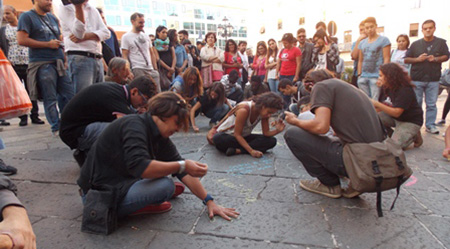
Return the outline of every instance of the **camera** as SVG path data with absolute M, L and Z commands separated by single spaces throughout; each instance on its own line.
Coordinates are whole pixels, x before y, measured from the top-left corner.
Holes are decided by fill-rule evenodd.
M 63 5 L 76 4 L 81 4 L 85 2 L 87 0 L 62 0 Z

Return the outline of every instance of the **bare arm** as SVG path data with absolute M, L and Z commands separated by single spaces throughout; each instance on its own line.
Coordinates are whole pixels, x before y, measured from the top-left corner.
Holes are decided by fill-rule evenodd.
M 151 58 L 151 62 L 153 66 L 153 67 L 156 71 L 158 69 L 157 64 L 157 53 L 153 47 L 152 47 L 150 48 L 149 49 Z
M 201 107 L 201 103 L 199 101 L 191 108 L 190 113 L 190 119 L 192 126 L 193 130 L 196 132 L 200 131 L 198 130 L 200 129 L 196 126 L 195 121 L 195 112 Z
M 297 57 L 296 58 L 296 63 L 297 63 L 295 75 L 293 81 L 293 82 L 297 82 L 299 78 L 299 74 L 301 70 L 301 63 L 302 55 L 301 55 Z
M 171 69 L 174 70 L 176 65 L 177 60 L 176 57 L 175 50 L 172 46 L 171 50 L 172 58 L 172 62 Z
M 390 53 L 391 49 L 391 45 L 387 45 L 389 46 L 385 46 L 383 49 L 383 64 L 389 63 L 390 61 L 390 57 L 391 57 Z
M 33 48 L 45 48 L 58 49 L 60 45 L 61 41 L 59 40 L 54 39 L 49 41 L 38 41 L 29 37 L 29 34 L 24 31 L 18 31 L 17 34 L 17 40 L 19 45 L 28 47 Z
M 360 49 L 358 48 L 361 41 L 362 40 L 366 38 L 368 36 L 364 35 L 361 35 L 357 40 L 355 43 L 354 49 L 352 50 L 351 55 L 352 60 L 356 61 L 357 60 L 359 59 L 359 55 Z
M 445 136 L 445 149 L 443 151 L 443 157 L 449 160 L 450 160 L 450 126 L 446 129 Z
M 262 119 L 261 122 L 262 129 L 263 133 L 263 135 L 269 137 L 274 136 L 283 131 L 285 127 L 285 125 L 283 121 L 281 120 L 277 120 L 275 125 L 276 129 L 272 130 L 270 130 L 268 119 Z
M 12 248 L 13 242 L 11 239 L 14 239 L 15 244 L 14 248 L 36 249 L 36 238 L 26 211 L 24 207 L 12 206 L 6 206 L 2 211 L 3 220 L 0 223 L 0 230 L 5 231 L 9 231 L 11 238 L 7 235 L 1 242 L 5 243 L 2 248 Z M 6 235 L 1 235 L 2 239 Z
M 126 49 L 122 49 L 122 58 L 123 58 L 129 61 L 129 50 Z
M 281 61 L 279 60 L 277 61 L 276 70 L 276 79 L 279 79 L 279 73 L 281 66 Z
M 404 109 L 403 108 L 393 107 L 388 106 L 375 100 L 372 100 L 372 102 L 377 111 L 382 111 L 394 118 L 397 118 L 401 116 L 404 111 Z
M 362 71 L 363 55 L 361 50 L 359 50 L 358 63 L 357 74 L 358 76 L 361 75 Z

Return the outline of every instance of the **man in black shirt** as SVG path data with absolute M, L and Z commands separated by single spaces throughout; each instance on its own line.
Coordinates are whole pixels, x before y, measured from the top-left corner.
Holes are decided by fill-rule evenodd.
M 81 171 L 80 177 L 77 182 L 81 189 L 82 197 L 87 194 L 92 186 L 100 186 L 108 185 L 116 188 L 119 194 L 118 217 L 133 215 L 170 211 L 171 205 L 167 200 L 181 192 L 176 193 L 174 182 L 167 176 L 171 174 L 183 182 L 208 208 L 210 218 L 217 214 L 228 220 L 239 215 L 234 209 L 226 208 L 216 205 L 213 198 L 206 192 L 198 177 L 203 177 L 207 172 L 208 165 L 190 160 L 184 160 L 179 154 L 169 137 L 180 130 L 186 131 L 189 126 L 188 117 L 189 113 L 186 103 L 179 94 L 171 92 L 163 92 L 151 99 L 148 104 L 149 112 L 143 114 L 126 116 L 111 123 L 98 138 L 94 144 Z
M 72 149 L 76 149 L 74 156 L 77 161 L 81 166 L 91 146 L 106 126 L 115 119 L 124 115 L 129 114 L 136 113 L 136 109 L 145 107 L 148 100 L 156 94 L 156 86 L 150 78 L 142 76 L 136 78 L 128 85 L 122 85 L 107 82 L 94 84 L 79 92 L 66 106 L 61 117 L 61 123 L 60 136 L 63 142 L 67 144 Z
M 412 43 L 410 48 L 406 53 L 405 63 L 412 64 L 410 73 L 412 81 L 416 85 L 415 92 L 420 108 L 422 104 L 423 95 L 425 94 L 426 110 L 426 122 L 425 120 L 426 131 L 433 134 L 438 134 L 439 132 L 435 125 L 437 110 L 436 104 L 439 91 L 439 82 L 441 74 L 441 64 L 449 59 L 449 50 L 445 40 L 434 36 L 436 28 L 434 20 L 426 20 L 422 25 L 422 31 L 425 37 Z

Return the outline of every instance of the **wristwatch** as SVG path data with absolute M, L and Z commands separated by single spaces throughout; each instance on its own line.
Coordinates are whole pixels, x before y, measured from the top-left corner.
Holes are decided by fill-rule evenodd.
M 203 200 L 203 204 L 206 205 L 207 205 L 207 202 L 211 200 L 215 200 L 214 199 L 210 194 L 207 194 L 206 198 Z
M 185 164 L 186 164 L 185 160 L 182 160 L 178 161 L 178 162 L 180 166 L 178 173 L 179 174 L 183 173 L 185 170 Z

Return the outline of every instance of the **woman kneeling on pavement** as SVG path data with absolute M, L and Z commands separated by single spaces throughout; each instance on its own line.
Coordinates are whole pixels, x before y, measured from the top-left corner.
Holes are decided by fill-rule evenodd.
M 197 111 L 201 110 L 201 112 L 205 114 L 206 117 L 211 118 L 210 122 L 210 126 L 213 126 L 225 116 L 232 107 L 225 95 L 225 88 L 221 82 L 215 82 L 202 96 L 198 98 L 198 100 L 194 106 L 190 110 L 190 120 L 194 131 L 198 133 L 199 129 L 196 125 L 195 121 L 195 117 L 199 112 Z
M 235 108 L 238 108 L 235 113 L 235 120 L 233 129 L 231 129 L 225 132 L 219 132 L 213 136 L 213 142 L 218 150 L 224 152 L 228 156 L 247 153 L 254 157 L 259 158 L 268 150 L 275 147 L 277 140 L 273 137 L 284 130 L 285 126 L 284 122 L 280 120 L 275 121 L 275 130 L 270 130 L 269 123 L 269 118 L 275 113 L 283 108 L 283 99 L 277 94 L 273 92 L 268 92 L 255 96 L 252 100 L 240 102 Z M 263 134 L 251 134 L 253 128 L 257 125 L 260 120 Z M 219 125 L 218 130 L 220 131 L 221 127 Z
M 203 187 L 198 177 L 202 177 L 207 173 L 208 165 L 190 160 L 184 160 L 179 154 L 175 146 L 169 138 L 173 134 L 181 129 L 187 131 L 189 123 L 189 112 L 185 101 L 178 94 L 171 92 L 163 92 L 150 99 L 148 106 L 148 112 L 140 115 L 128 115 L 113 122 L 104 130 L 92 148 L 82 169 L 80 177 L 77 182 L 81 189 L 84 203 L 86 195 L 92 186 L 114 186 L 119 192 L 118 211 L 118 218 L 133 215 L 168 212 L 172 207 L 168 200 L 184 192 L 184 186 L 180 183 L 175 184 L 168 175 L 176 176 L 183 183 L 208 207 L 209 217 L 219 215 L 225 219 L 236 218 L 239 214 L 233 209 L 219 206 Z
M 423 123 L 423 113 L 422 109 L 418 104 L 411 80 L 406 71 L 397 63 L 388 63 L 380 66 L 380 76 L 376 84 L 384 90 L 379 100 L 383 99 L 382 102 L 372 100 L 374 106 L 378 112 L 378 114 L 383 124 L 394 141 L 396 141 L 404 150 L 414 141 L 414 147 L 418 147 L 422 145 L 423 141 L 421 136 L 420 129 Z M 394 131 L 391 129 L 395 127 Z

